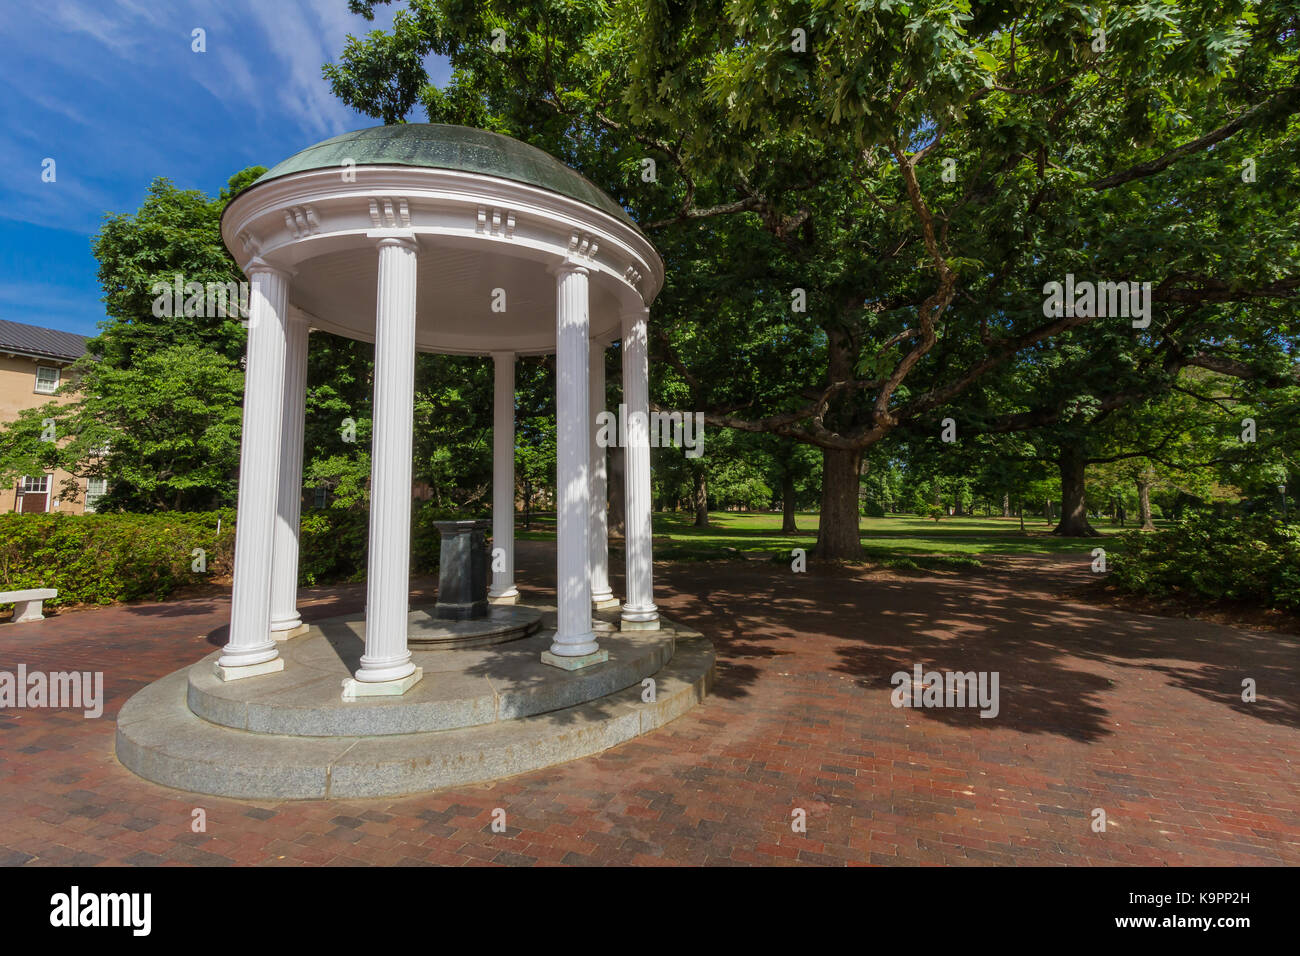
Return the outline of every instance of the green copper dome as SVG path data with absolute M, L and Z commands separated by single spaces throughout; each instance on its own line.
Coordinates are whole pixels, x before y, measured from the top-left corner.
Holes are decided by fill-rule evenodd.
M 443 124 L 399 124 L 368 128 L 340 135 L 306 148 L 275 166 L 257 180 L 253 186 L 297 172 L 339 167 L 349 160 L 357 166 L 392 165 L 447 169 L 493 176 L 541 188 L 580 201 L 636 227 L 628 215 L 613 199 L 586 178 L 546 152 L 508 136 L 474 128 Z

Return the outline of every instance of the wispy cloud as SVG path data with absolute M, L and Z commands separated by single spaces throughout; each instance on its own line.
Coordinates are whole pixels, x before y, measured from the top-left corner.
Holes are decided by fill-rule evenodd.
M 30 262 L 14 257 L 43 243 L 41 268 L 48 266 L 49 286 L 27 290 L 34 314 L 59 314 L 81 302 L 82 323 L 92 323 L 103 315 L 85 240 L 100 227 L 104 212 L 136 210 L 150 181 L 159 176 L 213 195 L 237 170 L 252 164 L 272 165 L 315 141 L 373 123 L 337 101 L 320 71 L 323 64 L 338 57 L 348 35 L 391 25 L 391 8 L 381 8 L 374 25 L 348 12 L 345 0 L 42 0 L 13 6 L 0 18 L 0 94 L 6 102 L 5 136 L 0 137 L 0 281 L 9 292 L 0 296 L 0 306 L 11 312 L 22 304 L 14 279 L 30 272 Z M 41 160 L 48 155 L 58 162 L 58 182 L 41 182 Z M 74 245 L 49 246 L 50 230 L 81 236 Z M 191 30 L 205 29 L 206 52 L 191 51 Z

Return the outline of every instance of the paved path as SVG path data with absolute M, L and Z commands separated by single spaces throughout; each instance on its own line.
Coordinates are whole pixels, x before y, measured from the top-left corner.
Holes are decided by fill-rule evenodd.
M 113 758 L 114 715 L 124 700 L 146 683 L 196 659 L 223 641 L 229 601 L 222 598 L 68 613 L 36 624 L 0 627 L 0 670 L 104 669 L 108 703 L 99 721 L 65 710 L 0 710 L 0 864 L 448 863 L 770 864 L 775 863 L 1300 864 L 1300 639 L 1067 603 L 1055 595 L 1087 574 L 1088 556 L 1071 567 L 1016 558 L 968 575 L 794 574 L 782 564 L 657 565 L 657 594 L 668 613 L 713 636 L 719 652 L 718 677 L 712 698 L 667 728 L 601 755 L 492 784 L 405 798 L 362 801 L 258 803 L 189 795 L 142 782 Z M 999 672 L 1000 714 L 983 720 L 973 710 L 894 708 L 890 675 L 919 663 L 928 669 Z M 360 609 L 361 587 L 307 591 L 309 619 Z M 554 581 L 547 545 L 520 543 L 520 581 L 543 588 Z M 1240 701 L 1242 678 L 1255 679 L 1259 701 Z M 493 809 L 506 810 L 507 833 L 492 833 Z M 195 808 L 206 811 L 206 833 L 191 832 Z M 791 832 L 795 808 L 806 813 L 807 833 Z M 1106 812 L 1106 832 L 1091 829 L 1095 807 Z

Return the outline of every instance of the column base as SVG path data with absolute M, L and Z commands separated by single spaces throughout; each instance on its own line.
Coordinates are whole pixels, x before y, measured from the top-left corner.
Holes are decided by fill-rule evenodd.
M 609 655 L 607 649 L 600 649 L 595 652 L 577 657 L 567 657 L 556 655 L 549 650 L 541 652 L 540 659 L 542 663 L 557 667 L 565 670 L 572 671 L 608 661 Z
M 422 679 L 422 668 L 418 667 L 411 674 L 399 679 L 380 682 L 364 682 L 349 677 L 342 681 L 342 700 L 349 701 L 362 697 L 401 696 Z
M 278 642 L 288 641 L 293 638 L 301 636 L 307 633 L 310 628 L 306 623 L 300 623 L 291 628 L 278 630 L 273 628 L 271 632 L 272 638 Z
M 652 604 L 648 607 L 636 607 L 624 605 L 621 615 L 620 629 L 625 631 L 642 630 L 656 630 L 660 627 L 657 607 Z
M 519 603 L 520 599 L 519 591 L 515 590 L 498 596 L 489 593 L 487 600 L 490 605 L 515 605 Z
M 214 662 L 213 668 L 216 676 L 221 680 L 226 682 L 283 671 L 285 664 L 284 659 L 278 656 L 271 660 L 249 665 L 227 666 Z
M 624 620 L 620 621 L 620 631 L 643 631 L 656 630 L 660 629 L 660 622 L 657 619 L 649 621 L 632 621 Z
M 616 598 L 611 593 L 609 597 L 602 597 L 598 598 L 593 595 L 593 607 L 598 610 L 602 610 L 619 607 L 621 602 Z

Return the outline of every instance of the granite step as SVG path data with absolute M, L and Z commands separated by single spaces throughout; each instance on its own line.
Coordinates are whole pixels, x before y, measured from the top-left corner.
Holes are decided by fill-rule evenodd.
M 181 669 L 141 690 L 124 705 L 117 720 L 117 756 L 124 766 L 150 781 L 181 790 L 227 797 L 267 800 L 378 797 L 416 793 L 508 777 L 594 754 L 663 726 L 701 701 L 711 687 L 715 654 L 710 640 L 678 625 L 672 659 L 654 674 L 656 700 L 644 703 L 641 683 L 591 701 L 521 718 L 447 730 L 373 736 L 313 737 L 249 732 L 212 723 L 195 715 L 187 705 L 188 668 Z
M 541 663 L 540 654 L 551 646 L 554 632 L 548 629 L 509 644 L 449 651 L 429 651 L 412 647 L 412 662 L 423 669 L 423 678 L 402 696 L 342 700 L 342 683 L 357 669 L 364 645 L 360 623 L 340 618 L 324 622 L 283 645 L 284 671 L 239 681 L 223 682 L 213 671 L 219 650 L 188 668 L 188 706 L 195 714 L 209 722 L 256 733 L 333 738 L 442 731 L 517 719 L 595 700 L 636 684 L 660 670 L 673 656 L 675 631 L 671 626 L 651 632 L 604 633 L 600 641 L 610 660 L 572 673 Z

